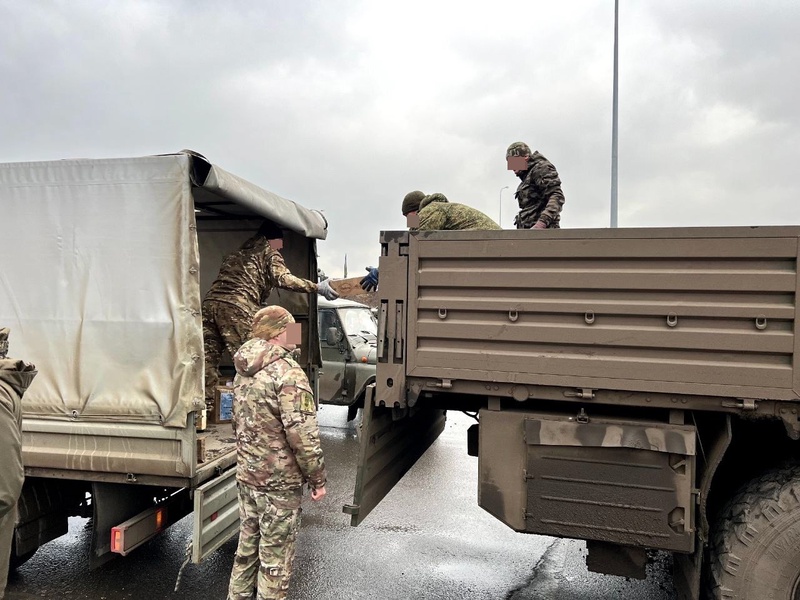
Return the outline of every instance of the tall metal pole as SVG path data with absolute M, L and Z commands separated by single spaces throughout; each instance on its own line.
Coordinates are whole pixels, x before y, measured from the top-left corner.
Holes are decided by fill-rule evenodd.
M 500 198 L 499 205 L 500 203 L 499 211 L 499 215 L 498 226 L 499 224 L 502 228 L 502 194 L 503 190 L 508 189 L 509 186 L 503 186 L 500 190 Z
M 611 162 L 611 204 L 610 225 L 612 229 L 618 227 L 618 207 L 617 190 L 618 168 L 618 12 L 619 0 L 615 0 L 614 25 L 614 45 L 613 68 L 613 89 L 612 112 L 612 139 Z

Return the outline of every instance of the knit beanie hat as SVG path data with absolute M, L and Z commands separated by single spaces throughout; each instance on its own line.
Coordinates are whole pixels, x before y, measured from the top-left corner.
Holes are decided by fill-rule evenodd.
M 279 335 L 286 330 L 288 324 L 296 322 L 291 313 L 281 306 L 275 305 L 271 305 L 259 310 L 254 317 L 253 322 L 252 333 L 253 337 L 257 337 L 265 340 L 269 340 Z
M 405 196 L 402 205 L 402 212 L 404 216 L 411 212 L 418 210 L 421 201 L 426 195 L 422 192 L 417 190 L 409 193 Z

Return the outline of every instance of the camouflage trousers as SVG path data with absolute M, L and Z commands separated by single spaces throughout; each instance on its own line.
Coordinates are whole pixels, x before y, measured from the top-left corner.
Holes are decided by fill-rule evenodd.
M 228 303 L 211 300 L 205 300 L 202 306 L 202 317 L 205 363 L 205 398 L 207 406 L 213 403 L 215 389 L 219 384 L 220 377 L 219 368 L 223 352 L 226 348 L 231 357 L 250 336 L 254 312 L 251 308 L 243 306 L 239 307 Z
M 301 488 L 282 492 L 264 491 L 253 488 L 239 482 L 240 533 L 229 585 L 228 600 L 284 600 L 287 595 L 295 552 L 295 540 L 300 524 L 300 514 Z
M 16 519 L 16 506 L 0 519 L 0 600 L 4 597 L 5 590 L 9 568 L 10 554 Z

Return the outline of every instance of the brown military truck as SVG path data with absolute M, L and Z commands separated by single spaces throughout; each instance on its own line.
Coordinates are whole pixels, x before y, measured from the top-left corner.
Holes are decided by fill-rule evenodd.
M 357 526 L 442 432 L 447 410 L 467 411 L 479 421 L 467 431 L 467 452 L 478 457 L 478 504 L 516 531 L 587 540 L 589 570 L 644 578 L 648 549 L 673 552 L 675 584 L 680 598 L 800 599 L 800 380 L 798 318 L 800 227 L 764 227 L 461 232 L 383 232 L 381 236 L 377 378 L 364 412 L 354 504 L 344 507 Z

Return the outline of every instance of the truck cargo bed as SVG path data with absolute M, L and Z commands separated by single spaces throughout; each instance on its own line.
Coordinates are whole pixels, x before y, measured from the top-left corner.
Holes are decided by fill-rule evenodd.
M 500 383 L 517 385 L 516 399 L 528 398 L 525 386 L 544 385 L 671 394 L 781 400 L 800 398 L 797 368 L 797 270 L 799 227 L 767 227 L 763 228 L 712 228 L 459 232 L 384 232 L 381 266 L 383 337 L 379 338 L 379 356 L 384 364 L 403 363 L 401 377 L 439 380 L 424 385 L 447 386 L 458 380 L 491 386 Z M 403 385 L 382 386 L 377 389 L 389 406 L 404 399 L 392 397 Z

